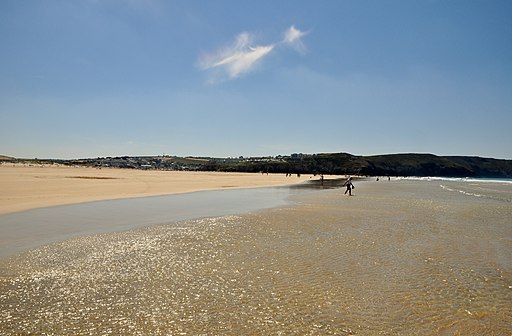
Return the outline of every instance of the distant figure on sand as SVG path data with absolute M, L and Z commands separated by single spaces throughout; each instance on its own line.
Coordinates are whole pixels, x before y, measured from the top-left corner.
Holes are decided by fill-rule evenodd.
M 352 177 L 349 177 L 345 182 L 343 185 L 344 186 L 347 188 L 344 194 L 347 194 L 347 191 L 351 197 L 352 195 L 351 190 L 355 188 L 353 184 L 352 183 Z

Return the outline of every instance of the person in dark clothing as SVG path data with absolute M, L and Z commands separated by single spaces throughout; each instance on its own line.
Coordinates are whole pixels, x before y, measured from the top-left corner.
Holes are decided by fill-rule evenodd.
M 346 186 L 346 189 L 347 188 L 344 194 L 347 194 L 348 191 L 350 197 L 351 195 L 352 197 L 352 189 L 354 189 L 355 188 L 352 182 L 352 177 L 349 177 L 345 183 L 344 182 L 343 186 Z

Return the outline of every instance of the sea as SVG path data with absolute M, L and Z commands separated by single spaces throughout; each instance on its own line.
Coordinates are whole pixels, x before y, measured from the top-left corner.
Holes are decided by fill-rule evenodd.
M 507 191 L 512 184 L 512 178 L 479 178 L 469 177 L 465 178 L 453 177 L 403 177 L 396 180 L 423 181 L 434 183 L 438 183 L 439 187 L 448 191 L 458 192 L 467 196 L 486 198 L 493 198 L 497 200 L 501 200 L 509 203 L 511 200 Z
M 416 177 L 401 177 L 395 178 L 399 180 L 402 179 L 408 180 L 431 181 L 448 181 L 452 182 L 471 183 L 487 183 L 485 182 L 494 183 L 507 183 L 512 184 L 512 178 L 485 178 L 467 177 L 463 178 L 459 177 L 431 177 L 433 176 L 427 177 Z
M 163 219 L 138 227 L 131 226 L 121 231 L 84 234 L 34 247 L 0 258 L 0 335 L 366 335 L 512 335 L 512 184 L 509 180 L 431 178 L 355 179 L 353 196 L 346 195 L 343 188 L 325 188 L 303 193 L 294 191 L 286 197 L 288 201 L 258 209 L 243 210 L 172 221 Z M 103 206 L 112 207 L 114 203 L 96 203 L 84 213 Z M 193 208 L 199 205 L 190 199 L 186 206 Z M 151 206 L 146 203 L 139 211 Z M 222 193 L 215 196 L 222 201 Z

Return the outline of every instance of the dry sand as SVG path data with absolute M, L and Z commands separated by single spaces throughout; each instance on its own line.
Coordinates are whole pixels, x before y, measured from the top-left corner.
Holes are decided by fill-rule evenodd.
M 313 179 L 312 175 L 307 175 L 288 177 L 284 174 L 259 174 L 237 173 L 160 171 L 146 171 L 123 169 L 100 169 L 81 167 L 47 166 L 35 166 L 0 164 L 0 214 L 10 213 L 35 208 L 102 200 L 150 196 L 173 194 L 207 190 L 235 188 L 248 188 L 294 184 Z

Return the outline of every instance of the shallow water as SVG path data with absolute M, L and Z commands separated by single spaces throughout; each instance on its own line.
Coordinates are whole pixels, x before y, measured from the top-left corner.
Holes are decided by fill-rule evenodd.
M 356 182 L 355 197 L 343 196 L 343 190 L 330 190 L 308 195 L 295 206 L 243 215 L 199 219 L 123 232 L 81 237 L 37 249 L 0 261 L 0 333 L 8 335 L 28 333 L 62 335 L 89 335 L 106 334 L 129 335 L 405 335 L 510 335 L 512 331 L 512 221 L 511 190 L 501 186 L 472 186 L 434 182 Z
M 172 195 L 100 201 L 35 209 L 0 216 L 0 257 L 10 255 L 46 244 L 79 236 L 126 230 L 158 224 L 168 223 L 195 218 L 218 216 L 248 212 L 273 207 L 284 206 L 290 203 L 294 195 L 306 193 L 318 188 L 311 184 L 303 184 L 300 188 L 280 187 L 207 191 Z

